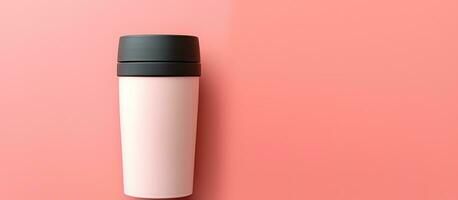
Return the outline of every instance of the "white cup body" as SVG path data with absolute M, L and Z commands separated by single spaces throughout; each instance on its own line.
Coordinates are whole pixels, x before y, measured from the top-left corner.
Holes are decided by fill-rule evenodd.
M 197 122 L 199 77 L 195 76 L 187 77 L 119 77 L 120 118 L 121 130 L 123 171 L 124 193 L 129 196 L 145 198 L 171 198 L 187 196 L 192 194 L 193 186 L 194 161 Z

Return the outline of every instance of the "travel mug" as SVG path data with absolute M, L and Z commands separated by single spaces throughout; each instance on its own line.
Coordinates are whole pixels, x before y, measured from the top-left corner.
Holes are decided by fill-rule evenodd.
M 119 94 L 123 173 L 124 193 L 129 196 L 145 198 L 172 198 L 192 195 L 193 185 L 194 163 L 198 102 L 200 67 L 199 42 L 197 37 L 182 35 L 129 35 L 121 37 L 119 43 L 117 73 L 119 80 Z

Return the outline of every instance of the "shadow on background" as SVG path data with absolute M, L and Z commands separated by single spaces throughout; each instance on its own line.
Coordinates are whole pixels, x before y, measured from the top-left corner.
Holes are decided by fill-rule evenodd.
M 219 129 L 220 125 L 220 111 L 217 97 L 216 99 L 215 84 L 212 80 L 205 76 L 203 72 L 200 80 L 198 124 L 196 147 L 196 152 L 194 186 L 194 191 L 191 196 L 180 198 L 172 198 L 178 200 L 196 200 L 215 199 L 219 188 L 220 180 L 219 172 L 221 159 L 220 153 L 221 143 L 221 138 Z M 127 197 L 125 199 L 136 200 L 143 199 L 141 198 Z M 212 68 L 211 64 L 205 64 L 205 68 Z

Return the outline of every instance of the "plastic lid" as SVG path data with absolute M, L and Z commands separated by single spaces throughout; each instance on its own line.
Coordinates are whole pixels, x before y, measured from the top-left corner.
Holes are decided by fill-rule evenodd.
M 200 76 L 200 63 L 199 42 L 198 37 L 186 35 L 128 35 L 126 36 L 122 36 L 119 41 L 117 75 L 119 76 Z

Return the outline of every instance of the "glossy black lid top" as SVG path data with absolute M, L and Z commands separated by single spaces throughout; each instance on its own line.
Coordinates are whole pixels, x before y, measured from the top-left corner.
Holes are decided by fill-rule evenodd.
M 198 38 L 194 36 L 184 35 L 127 35 L 121 37 L 119 41 L 118 58 L 118 62 L 155 62 L 159 61 L 170 62 L 200 62 L 199 43 Z

